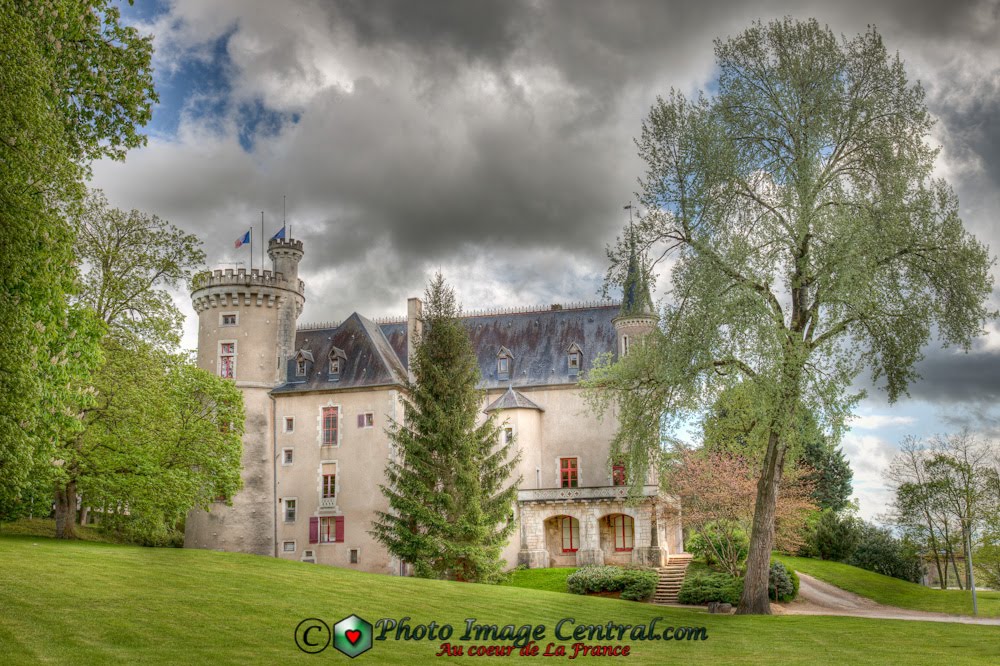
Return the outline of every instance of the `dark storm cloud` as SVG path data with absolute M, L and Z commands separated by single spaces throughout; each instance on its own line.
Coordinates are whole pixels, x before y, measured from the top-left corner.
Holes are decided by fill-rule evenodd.
M 565 295 L 564 275 L 573 275 L 580 292 L 559 297 L 589 299 L 606 265 L 603 249 L 625 222 L 621 206 L 630 199 L 642 170 L 632 140 L 655 97 L 674 85 L 688 93 L 711 84 L 714 38 L 735 35 L 755 19 L 812 16 L 848 37 L 876 23 L 891 51 L 897 50 L 927 88 L 930 109 L 940 117 L 946 156 L 961 166 L 957 183 L 969 224 L 994 248 L 1000 245 L 992 219 L 1000 159 L 998 141 L 997 2 L 776 2 L 464 2 L 304 2 L 288 8 L 265 2 L 251 11 L 243 1 L 208 3 L 177 2 L 156 26 L 158 57 L 181 73 L 189 49 L 215 44 L 227 34 L 224 71 L 230 111 L 212 119 L 193 112 L 181 118 L 177 135 L 130 155 L 128 168 L 98 167 L 98 181 L 118 205 L 151 210 L 204 237 L 212 262 L 247 260 L 232 248 L 232 238 L 266 209 L 269 233 L 277 226 L 282 194 L 288 194 L 290 219 L 308 246 L 303 274 L 325 285 L 311 297 L 307 315 L 324 319 L 323 309 L 399 310 L 398 302 L 439 265 L 476 267 L 467 280 L 495 286 L 518 284 L 507 296 L 516 302 L 538 295 L 547 278 Z M 258 123 L 256 132 L 238 110 L 256 108 L 262 118 L 295 117 L 298 122 Z M 527 266 L 544 255 L 544 267 Z

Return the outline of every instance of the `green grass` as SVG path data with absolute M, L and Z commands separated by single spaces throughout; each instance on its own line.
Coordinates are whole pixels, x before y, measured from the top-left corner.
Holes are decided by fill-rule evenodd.
M 544 651 L 559 618 L 574 617 L 577 624 L 646 623 L 659 615 L 661 626 L 707 626 L 707 642 L 631 642 L 631 664 L 691 663 L 830 664 L 990 664 L 1000 650 L 1000 627 L 976 626 L 831 617 L 754 617 L 712 616 L 697 611 L 663 608 L 646 604 L 509 587 L 396 578 L 255 556 L 195 550 L 157 549 L 87 542 L 60 542 L 45 538 L 0 536 L 0 658 L 5 664 L 178 663 L 347 663 L 345 657 L 331 651 L 318 658 L 298 652 L 292 637 L 298 621 L 312 616 L 333 622 L 354 613 L 368 620 L 409 616 L 412 624 L 434 622 L 454 625 L 453 642 L 468 647 L 471 642 L 458 640 L 467 617 L 489 624 L 545 624 Z M 400 642 L 377 640 L 373 651 L 358 658 L 357 663 L 414 665 L 433 661 L 439 641 Z
M 564 568 L 520 569 L 511 572 L 509 580 L 502 585 L 513 587 L 554 592 L 568 593 L 567 577 L 578 569 L 570 567 Z
M 24 518 L 13 522 L 6 523 L 0 522 L 0 536 L 14 536 L 19 535 L 52 538 L 55 534 L 55 519 L 37 518 L 32 519 Z M 103 533 L 98 527 L 77 525 L 75 529 L 80 540 L 111 543 L 120 543 L 120 541 L 109 535 Z
M 960 615 L 972 615 L 971 592 L 967 591 L 934 589 L 840 563 L 815 559 L 774 555 L 774 557 L 795 570 L 883 604 L 909 609 Z M 977 596 L 980 617 L 1000 617 L 1000 591 L 978 591 Z

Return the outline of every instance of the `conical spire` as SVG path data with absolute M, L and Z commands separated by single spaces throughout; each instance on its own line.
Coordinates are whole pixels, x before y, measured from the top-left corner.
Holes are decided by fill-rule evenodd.
M 654 316 L 654 312 L 646 275 L 644 263 L 637 252 L 634 229 L 630 227 L 629 232 L 629 256 L 628 271 L 623 286 L 623 295 L 620 312 L 620 317 L 633 316 Z

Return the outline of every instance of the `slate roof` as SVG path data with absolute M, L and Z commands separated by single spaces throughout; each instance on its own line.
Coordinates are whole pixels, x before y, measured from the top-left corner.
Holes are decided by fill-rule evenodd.
M 289 376 L 293 381 L 275 389 L 274 393 L 401 384 L 406 381 L 406 371 L 398 356 L 388 342 L 377 324 L 354 312 L 346 321 L 334 328 L 299 331 L 296 337 L 296 349 L 310 351 L 318 361 L 307 363 L 306 376 L 295 377 L 294 360 L 289 361 Z M 344 351 L 340 373 L 334 378 L 329 373 L 329 356 L 334 347 Z
M 519 408 L 534 409 L 540 411 L 544 411 L 541 407 L 525 396 L 511 387 L 508 387 L 508 390 L 502 395 L 491 403 L 484 411 L 488 412 L 496 410 L 515 409 Z
M 467 316 L 463 318 L 479 363 L 481 375 L 480 389 L 496 389 L 575 384 L 593 365 L 598 355 L 609 354 L 617 358 L 617 337 L 612 321 L 620 312 L 617 303 L 600 306 Z M 405 321 L 379 325 L 355 313 L 339 326 L 332 328 L 299 330 L 297 334 L 295 348 L 310 350 L 318 361 L 309 365 L 306 377 L 277 388 L 275 392 L 348 388 L 405 383 L 407 369 L 407 326 Z M 331 381 L 327 373 L 329 352 L 334 345 L 346 352 L 339 381 Z M 507 348 L 513 357 L 508 375 L 499 376 L 497 372 L 497 355 L 502 346 Z M 581 349 L 582 361 L 579 375 L 569 371 L 567 355 L 574 342 Z M 294 367 L 290 367 L 289 376 L 294 378 Z

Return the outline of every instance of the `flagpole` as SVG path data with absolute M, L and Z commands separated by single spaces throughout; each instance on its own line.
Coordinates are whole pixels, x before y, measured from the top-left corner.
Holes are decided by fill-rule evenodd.
M 265 238 L 264 229 L 264 211 L 261 211 L 261 236 L 262 240 L 261 245 L 261 262 L 260 267 L 263 272 L 264 265 L 264 246 L 263 239 Z
M 253 266 L 253 240 L 252 227 L 251 225 L 250 232 L 250 269 L 252 274 Z

